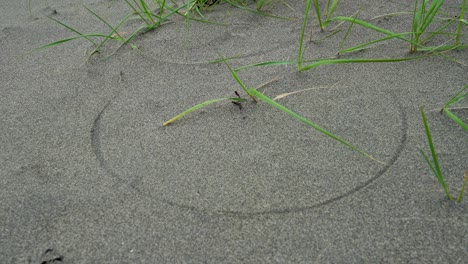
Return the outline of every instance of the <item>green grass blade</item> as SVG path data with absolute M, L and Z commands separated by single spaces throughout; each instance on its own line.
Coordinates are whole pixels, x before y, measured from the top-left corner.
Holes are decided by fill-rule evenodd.
M 420 57 L 402 58 L 381 58 L 373 59 L 363 58 L 341 59 L 325 59 L 314 62 L 303 67 L 298 71 L 301 71 L 308 70 L 322 65 L 333 64 L 354 63 L 372 63 L 393 62 L 399 62 L 412 60 L 421 59 L 426 57 L 428 56 L 418 56 Z
M 76 36 L 59 40 L 42 46 L 34 49 L 29 52 L 23 55 L 26 55 L 43 50 L 50 48 L 57 45 L 62 44 L 66 42 L 82 38 L 93 37 L 101 37 L 106 38 L 110 37 L 108 35 L 100 34 L 86 34 L 84 35 Z
M 251 98 L 253 100 L 256 102 L 257 102 L 255 98 L 249 91 L 245 85 L 240 79 L 237 74 L 230 66 L 224 58 L 220 53 L 218 53 L 219 55 L 223 60 L 223 61 L 228 68 L 231 73 L 231 74 L 234 79 L 242 88 Z
M 468 131 L 468 125 L 465 123 L 454 114 L 448 109 L 444 109 L 443 112 L 456 123 L 466 131 Z
M 468 0 L 464 0 L 463 4 L 462 5 L 460 13 L 458 17 L 459 20 L 456 31 L 456 36 L 455 45 L 459 45 L 460 31 L 461 33 L 462 22 L 464 17 L 467 1 Z
M 428 142 L 431 152 L 432 158 L 434 165 L 433 171 L 439 182 L 443 188 L 445 192 L 448 199 L 452 201 L 452 197 L 451 197 L 447 187 L 444 180 L 440 167 L 434 145 L 433 144 L 432 138 L 427 120 L 424 111 L 424 106 L 421 106 L 420 109 L 423 121 Z M 428 161 L 428 157 L 425 157 L 427 161 Z
M 339 1 L 340 0 L 333 0 L 333 1 L 331 5 L 330 7 L 328 3 L 327 4 L 326 19 L 329 20 L 329 19 L 332 15 L 334 12 Z
M 468 96 L 468 91 L 467 93 L 463 93 L 467 88 L 468 90 L 468 85 L 465 86 L 453 96 L 451 97 L 443 107 L 443 109 L 448 107 L 458 102 L 467 96 Z
M 235 97 L 237 98 L 224 98 L 212 99 L 196 105 L 186 110 L 174 117 L 167 121 L 163 123 L 163 126 L 166 126 L 181 118 L 190 113 L 196 110 L 206 106 L 220 101 L 227 100 L 239 102 L 245 101 L 246 99 Z
M 153 19 L 151 15 L 152 12 L 149 9 L 145 1 L 144 0 L 140 0 L 140 4 L 143 11 L 143 12 L 146 16 L 152 23 L 153 24 L 157 23 L 153 20 Z
M 430 32 L 430 34 L 422 40 L 421 39 L 420 44 L 423 44 L 432 38 L 436 35 L 444 34 L 441 32 L 455 22 L 455 20 L 451 20 L 449 21 L 440 27 L 436 30 L 432 32 Z M 429 33 L 428 31 L 427 33 Z
M 86 9 L 92 14 L 100 20 L 109 27 L 112 31 L 110 34 L 116 33 L 119 38 L 120 38 L 123 43 L 124 39 L 116 30 L 116 28 L 112 27 L 107 21 L 102 18 L 97 14 L 85 6 L 83 7 Z
M 235 69 L 236 72 L 242 70 L 254 67 L 263 66 L 270 66 L 287 65 L 294 64 L 297 62 L 295 61 L 265 61 L 267 62 L 262 62 L 251 64 L 245 65 Z
M 148 24 L 148 22 L 142 15 L 138 9 L 137 11 L 137 7 L 136 9 L 128 0 L 125 0 L 125 1 L 130 8 L 134 11 L 134 14 L 138 15 L 144 22 Z
M 405 41 L 410 42 L 410 40 L 401 36 L 400 36 L 396 33 L 376 26 L 372 24 L 356 18 L 340 16 L 337 16 L 330 19 L 332 21 L 337 20 L 342 21 L 346 21 L 352 23 L 354 23 L 378 32 L 391 36 L 395 36 L 395 37 Z
M 359 14 L 360 10 L 358 10 L 354 17 L 355 18 L 350 24 L 348 27 L 347 32 L 346 30 L 345 36 L 344 36 L 339 48 L 339 53 L 341 53 L 342 48 L 348 36 L 351 31 L 351 30 L 355 23 L 354 23 L 357 18 Z
M 314 0 L 314 6 L 316 13 L 319 24 L 321 31 L 324 31 L 324 29 L 321 17 L 319 2 L 318 0 Z
M 297 60 L 297 65 L 299 72 L 302 67 L 303 57 L 303 44 L 305 32 L 305 29 L 307 24 L 308 16 L 311 4 L 311 0 L 306 0 L 306 4 L 301 31 Z
M 335 135 L 323 128 L 315 124 L 307 119 L 288 109 L 282 105 L 274 101 L 262 93 L 253 88 L 249 89 L 249 91 L 251 94 L 260 99 L 282 111 L 313 128 L 323 134 L 341 143 L 362 155 L 370 159 L 382 164 L 386 165 L 386 164 L 373 157 L 362 150 L 349 143 L 343 139 Z
M 116 32 L 117 32 L 118 28 L 132 15 L 130 14 L 129 14 L 123 18 L 117 25 L 115 28 L 112 28 L 112 30 L 102 42 L 90 53 L 86 60 L 87 60 L 97 51 L 110 39 L 116 39 L 122 42 L 122 45 L 124 45 L 128 40 L 123 39 L 121 36 L 118 38 L 112 37 L 113 33 Z
M 464 191 L 468 181 L 468 169 L 465 173 L 465 175 L 462 187 L 459 194 L 457 201 L 459 204 L 462 200 Z
M 67 25 L 66 24 L 59 21 L 49 16 L 46 17 L 56 22 L 64 27 L 77 34 L 82 36 L 83 34 L 82 33 Z M 96 41 L 95 43 L 91 38 L 86 37 L 87 41 L 88 39 L 92 44 L 97 45 Z
M 409 32 L 405 32 L 403 33 L 399 33 L 394 35 L 388 36 L 375 40 L 371 41 L 361 44 L 348 48 L 344 49 L 339 51 L 340 54 L 346 53 L 353 52 L 365 49 L 369 46 L 374 44 L 388 40 L 395 38 L 397 38 L 397 36 L 401 36 L 408 35 L 411 33 Z
M 433 0 L 429 8 L 429 9 L 423 19 L 420 26 L 420 32 L 425 32 L 427 28 L 432 22 L 435 16 L 438 12 L 444 1 L 445 0 Z
M 436 170 L 432 164 L 428 157 L 423 151 L 421 148 L 420 151 L 424 158 L 431 170 L 437 178 L 437 174 Z

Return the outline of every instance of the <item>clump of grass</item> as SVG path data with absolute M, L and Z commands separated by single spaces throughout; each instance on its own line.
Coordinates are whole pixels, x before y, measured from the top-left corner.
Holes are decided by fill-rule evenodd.
M 432 137 L 426 117 L 424 111 L 424 106 L 420 106 L 420 110 L 428 142 L 431 152 L 432 162 L 421 148 L 420 151 L 431 170 L 438 180 L 444 191 L 447 197 L 450 201 L 454 201 L 449 191 L 447 186 L 439 164 L 437 154 L 433 142 Z M 465 175 L 462 186 L 457 201 L 459 203 L 462 201 L 463 195 L 468 179 L 468 169 L 465 173 Z
M 114 27 L 112 26 L 105 20 L 100 16 L 88 8 L 86 6 L 85 9 L 101 21 L 112 30 L 107 34 L 97 33 L 85 34 L 70 26 L 51 17 L 47 17 L 56 22 L 71 31 L 77 34 L 77 36 L 70 37 L 55 41 L 39 47 L 32 50 L 24 55 L 29 54 L 50 48 L 73 40 L 81 39 L 85 39 L 92 43 L 95 48 L 89 53 L 88 60 L 94 53 L 99 52 L 100 48 L 109 40 L 115 40 L 124 43 L 127 41 L 118 32 L 118 30 L 123 23 L 130 17 L 130 14 L 126 16 Z M 100 42 L 96 41 L 92 38 L 99 38 L 103 40 Z
M 428 0 L 422 0 L 420 5 L 418 5 L 419 0 L 416 0 L 413 15 L 412 27 L 411 38 L 410 52 L 417 52 L 418 46 L 420 46 L 424 41 L 421 40 L 421 36 L 425 33 L 427 29 L 432 23 L 434 18 L 438 12 L 440 8 L 444 2 L 444 0 L 432 0 L 430 4 Z M 439 30 L 435 32 L 441 32 Z
M 317 131 L 333 139 L 350 148 L 356 152 L 368 158 L 381 164 L 386 165 L 383 162 L 373 157 L 369 154 L 330 132 L 287 108 L 273 100 L 268 97 L 254 88 L 247 89 L 246 85 L 240 79 L 237 74 L 230 66 L 224 58 L 223 61 L 228 68 L 234 80 L 241 86 L 244 91 L 253 101 L 257 102 L 257 98 L 284 112 L 289 115 L 311 127 Z M 210 104 L 224 100 L 230 100 L 234 102 L 241 102 L 246 100 L 242 98 L 220 98 L 218 99 L 212 99 L 196 105 L 192 107 L 178 115 L 163 123 L 163 126 L 169 125 L 171 123 L 196 110 L 206 106 Z

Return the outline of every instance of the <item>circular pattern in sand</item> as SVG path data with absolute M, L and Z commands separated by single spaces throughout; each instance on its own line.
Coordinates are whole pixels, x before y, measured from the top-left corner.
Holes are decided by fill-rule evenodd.
M 105 107 L 97 119 L 93 130 L 96 152 L 101 164 L 110 174 L 136 189 L 141 193 L 175 206 L 220 213 L 246 214 L 278 213 L 302 210 L 330 203 L 357 191 L 382 175 L 397 158 L 406 140 L 406 121 L 392 95 L 386 92 L 364 97 L 359 89 L 348 88 L 311 91 L 297 96 L 289 96 L 279 102 L 385 162 L 388 166 L 381 165 L 364 157 L 265 103 L 245 103 L 242 110 L 229 102 L 219 103 L 198 111 L 167 127 L 162 127 L 162 122 L 175 115 L 169 102 L 158 100 L 158 93 L 145 90 L 124 92 Z M 192 104 L 200 102 L 195 98 Z

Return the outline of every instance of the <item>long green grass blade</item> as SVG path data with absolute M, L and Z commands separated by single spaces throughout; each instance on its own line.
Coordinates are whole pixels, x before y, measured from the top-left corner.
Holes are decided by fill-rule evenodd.
M 157 23 L 153 20 L 153 19 L 151 15 L 152 12 L 149 9 L 145 1 L 144 0 L 140 0 L 140 4 L 143 12 L 146 16 L 152 23 L 153 24 Z
M 451 97 L 443 107 L 443 109 L 448 107 L 458 102 L 463 99 L 467 96 L 468 96 L 468 90 L 466 93 L 462 93 L 467 89 L 468 89 L 468 85 L 465 86 L 453 96 Z
M 444 109 L 443 112 L 456 123 L 466 131 L 468 131 L 468 125 L 465 123 L 454 114 L 448 109 Z
M 342 21 L 346 21 L 352 23 L 358 24 L 359 25 L 373 30 L 390 36 L 394 36 L 402 40 L 410 42 L 410 40 L 401 36 L 399 36 L 399 34 L 393 32 L 380 27 L 378 27 L 372 24 L 356 18 L 340 16 L 337 16 L 330 19 L 332 21 L 337 20 Z
M 322 23 L 321 14 L 320 9 L 319 2 L 318 0 L 314 0 L 314 6 L 316 13 L 319 24 L 321 31 L 324 31 L 324 27 Z
M 46 17 L 56 22 L 66 28 L 75 33 L 79 35 L 85 35 L 71 27 L 66 24 L 55 19 L 49 16 Z M 88 40 L 93 44 L 96 45 L 98 44 L 91 39 L 92 38 L 84 37 Z
M 306 4 L 303 18 L 303 22 L 302 25 L 300 38 L 299 45 L 297 60 L 297 67 L 299 71 L 302 67 L 303 57 L 303 44 L 305 32 L 305 29 L 307 24 L 308 16 L 311 4 L 311 0 L 306 0 Z
M 362 150 L 349 143 L 343 139 L 335 135 L 323 128 L 315 124 L 307 119 L 288 109 L 282 105 L 274 101 L 262 93 L 253 88 L 249 89 L 249 93 L 282 111 L 313 128 L 323 134 L 341 143 L 362 155 L 372 160 L 382 164 L 387 165 L 379 160 L 373 157 Z
M 163 123 L 163 126 L 166 126 L 181 118 L 190 113 L 196 110 L 206 106 L 220 101 L 227 100 L 239 102 L 245 101 L 247 99 L 239 98 L 219 98 L 217 99 L 212 99 L 196 105 L 186 110 L 174 117 L 167 121 Z
M 112 30 L 113 31 L 109 34 L 114 34 L 114 33 L 120 38 L 123 43 L 124 39 L 116 30 L 117 28 L 112 27 L 109 23 L 100 16 L 90 9 L 85 6 L 82 6 L 86 9 L 92 14 L 100 20 Z
M 374 44 L 388 40 L 395 38 L 397 38 L 397 36 L 403 36 L 408 35 L 411 33 L 409 32 L 405 32 L 403 33 L 399 33 L 395 35 L 392 35 L 388 36 L 375 40 L 371 41 L 361 44 L 348 48 L 344 49 L 339 51 L 340 54 L 346 53 L 353 52 L 365 49 L 369 46 Z
M 456 31 L 456 36 L 455 45 L 459 45 L 460 42 L 459 41 L 461 31 L 462 23 L 464 17 L 467 1 L 468 0 L 464 0 L 461 8 L 460 13 L 458 17 L 459 22 L 458 23 Z
M 239 67 L 235 69 L 236 72 L 242 70 L 254 67 L 263 66 L 270 66 L 287 65 L 294 64 L 297 62 L 295 61 L 265 61 L 267 62 L 262 62 L 251 64 L 246 65 Z
M 228 68 L 231 73 L 231 74 L 234 79 L 251 98 L 253 101 L 257 102 L 257 100 L 255 98 L 249 91 L 245 85 L 240 79 L 237 74 L 230 66 L 224 58 L 220 53 L 218 53 L 219 55 L 223 60 L 223 61 Z
M 308 70 L 322 65 L 333 64 L 355 63 L 372 63 L 393 62 L 399 62 L 412 60 L 421 59 L 426 57 L 428 56 L 417 56 L 419 57 L 401 58 L 381 58 L 373 59 L 363 58 L 341 59 L 325 59 L 314 62 L 303 67 L 298 71 L 301 71 Z
M 437 156 L 434 145 L 433 144 L 432 138 L 427 120 L 424 111 L 424 106 L 421 106 L 420 109 L 423 121 L 428 142 L 431 152 L 432 159 L 433 161 L 434 167 L 433 171 L 439 182 L 443 188 L 445 192 L 448 199 L 452 201 L 452 198 L 445 183 L 443 175 L 441 171 Z M 427 161 L 429 161 L 427 157 L 425 157 Z
M 108 35 L 100 34 L 86 34 L 84 35 L 76 36 L 59 40 L 42 46 L 34 49 L 31 51 L 23 55 L 26 55 L 53 47 L 54 46 L 70 41 L 77 39 L 91 37 L 101 37 L 106 38 L 110 37 Z

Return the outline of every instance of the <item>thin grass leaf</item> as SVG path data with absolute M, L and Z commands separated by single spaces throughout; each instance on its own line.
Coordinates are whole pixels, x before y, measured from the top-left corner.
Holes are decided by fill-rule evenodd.
M 431 167 L 435 175 L 445 192 L 447 197 L 452 202 L 452 198 L 445 183 L 444 178 L 441 171 L 437 156 L 434 145 L 433 144 L 432 138 L 427 120 L 424 111 L 424 106 L 421 106 L 420 109 L 423 121 L 428 142 L 430 149 L 434 167 L 432 167 L 430 162 L 426 155 L 422 154 L 424 155 L 426 160 Z
M 288 109 L 282 105 L 274 101 L 262 93 L 258 92 L 256 89 L 252 88 L 248 90 L 251 94 L 255 96 L 276 108 L 284 112 L 313 128 L 323 134 L 335 140 L 357 152 L 362 155 L 372 160 L 382 164 L 387 165 L 385 163 L 373 157 L 362 150 L 349 143 L 343 139 L 335 135 L 323 128 L 315 124 L 307 119 Z
M 92 55 L 96 52 L 110 39 L 116 39 L 121 41 L 123 46 L 128 40 L 123 39 L 123 37 L 115 38 L 113 36 L 114 32 L 117 32 L 118 28 L 132 15 L 130 14 L 129 14 L 123 18 L 117 25 L 115 28 L 112 28 L 112 30 L 104 40 L 90 53 L 86 60 L 86 61 L 89 60 Z M 116 50 L 117 51 L 121 46 Z M 113 54 L 115 51 L 112 53 Z
M 212 99 L 196 105 L 186 110 L 174 117 L 167 121 L 163 123 L 163 126 L 166 126 L 181 118 L 190 113 L 196 110 L 206 106 L 220 101 L 227 100 L 238 102 L 242 102 L 247 100 L 245 99 L 235 97 L 237 98 L 224 98 Z
M 444 113 L 456 123 L 466 131 L 468 131 L 468 125 L 465 123 L 454 114 L 448 109 L 443 109 Z
M 29 52 L 26 53 L 22 56 L 26 55 L 43 50 L 50 48 L 57 45 L 62 44 L 66 42 L 82 38 L 93 37 L 100 37 L 107 38 L 108 36 L 109 35 L 99 34 L 86 34 L 84 35 L 76 36 L 59 40 L 42 46 L 34 49 Z
M 354 23 L 357 18 L 359 14 L 360 10 L 358 10 L 353 17 L 355 18 L 350 24 L 340 45 L 339 50 L 342 50 L 342 48 L 348 36 L 351 31 L 351 30 L 355 23 Z M 341 53 L 340 51 L 339 53 Z
M 401 36 L 410 35 L 410 32 L 405 32 L 403 33 L 399 33 L 395 35 L 388 36 L 375 40 L 371 41 L 361 44 L 348 48 L 344 49 L 339 51 L 340 54 L 353 52 L 361 50 L 368 48 L 368 46 L 381 42 L 389 40 L 395 38 L 397 38 L 397 36 Z
M 327 4 L 326 13 L 326 20 L 328 21 L 330 17 L 331 17 L 335 10 L 337 5 L 339 2 L 339 0 L 333 0 L 332 4 L 331 5 L 330 7 L 330 0 L 328 0 Z
M 336 20 L 343 21 L 351 22 L 373 30 L 390 36 L 394 36 L 399 39 L 410 42 L 412 42 L 408 39 L 403 37 L 398 34 L 393 32 L 376 26 L 372 24 L 356 18 L 340 16 L 337 16 L 330 19 L 332 21 Z
M 235 69 L 236 72 L 242 70 L 247 69 L 252 67 L 265 66 L 270 66 L 287 65 L 294 64 L 297 62 L 295 61 L 265 61 L 267 62 L 262 62 L 251 64 L 246 65 L 239 67 Z
M 463 99 L 467 96 L 468 96 L 468 91 L 467 93 L 463 93 L 467 88 L 468 90 L 468 85 L 466 85 L 459 91 L 449 99 L 445 105 L 444 104 L 443 109 L 455 104 L 456 103 Z
M 311 0 L 306 0 L 305 13 L 304 11 L 303 21 L 302 25 L 300 38 L 299 45 L 297 60 L 297 67 L 299 71 L 302 67 L 303 57 L 303 44 L 305 32 L 305 29 L 307 24 L 308 16 L 311 4 Z
M 90 9 L 83 5 L 84 8 L 86 9 L 92 14 L 100 20 L 112 30 L 111 34 L 112 34 L 116 33 L 119 38 L 123 41 L 124 41 L 124 39 L 116 30 L 117 28 L 112 27 L 107 21 L 102 18 L 97 14 Z
M 222 58 L 224 63 L 228 68 L 231 73 L 231 74 L 234 79 L 242 88 L 251 98 L 253 101 L 257 102 L 257 100 L 255 98 L 249 91 L 245 85 L 240 79 L 237 74 L 230 66 L 221 54 L 218 51 L 219 56 Z
M 56 22 L 66 28 L 75 33 L 79 35 L 85 35 L 71 27 L 66 24 L 55 19 L 49 16 L 46 17 Z M 95 43 L 91 38 L 86 37 L 86 39 L 90 41 L 92 44 L 97 45 L 96 41 Z
M 459 194 L 457 201 L 459 204 L 462 200 L 464 191 L 468 181 L 468 169 L 465 173 L 465 175 L 462 187 Z
M 301 71 L 308 70 L 322 65 L 333 64 L 355 63 L 371 63 L 392 62 L 399 62 L 412 60 L 421 59 L 427 57 L 427 55 L 425 56 L 414 57 L 408 58 L 381 58 L 373 59 L 363 58 L 341 59 L 325 59 L 314 62 L 305 66 L 298 70 Z
M 314 0 L 314 6 L 316 13 L 319 24 L 321 31 L 324 31 L 324 27 L 322 23 L 321 15 L 320 10 L 319 2 L 318 0 Z
M 138 8 L 136 8 L 127 0 L 125 0 L 125 1 L 128 5 L 134 12 L 134 14 L 138 15 L 145 23 L 149 24 L 147 20 L 143 17 L 139 10 L 136 9 Z
M 141 7 L 143 11 L 143 12 L 146 16 L 152 23 L 153 24 L 157 23 L 153 20 L 153 19 L 151 15 L 152 12 L 149 9 L 145 1 L 144 0 L 140 0 Z

